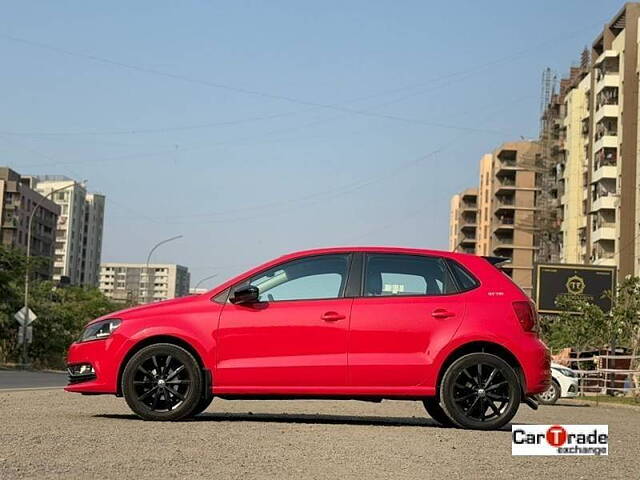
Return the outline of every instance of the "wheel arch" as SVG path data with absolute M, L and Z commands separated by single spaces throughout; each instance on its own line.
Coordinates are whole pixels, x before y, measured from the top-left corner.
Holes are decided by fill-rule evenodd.
M 204 373 L 205 387 L 204 391 L 211 388 L 211 372 L 206 368 L 201 356 L 195 347 L 185 340 L 176 336 L 168 335 L 154 335 L 140 340 L 131 347 L 123 358 L 118 370 L 116 392 L 116 396 L 122 396 L 122 376 L 128 362 L 137 352 L 147 346 L 160 343 L 165 343 L 174 345 L 182 348 L 189 352 L 196 360 L 200 368 Z
M 441 382 L 445 372 L 452 363 L 463 356 L 472 353 L 487 353 L 492 354 L 504 360 L 513 368 L 517 375 L 521 385 L 521 389 L 525 392 L 526 380 L 522 366 L 514 354 L 505 347 L 497 343 L 489 341 L 480 340 L 478 341 L 472 341 L 459 346 L 449 353 L 439 368 L 436 384 L 436 395 L 439 391 Z

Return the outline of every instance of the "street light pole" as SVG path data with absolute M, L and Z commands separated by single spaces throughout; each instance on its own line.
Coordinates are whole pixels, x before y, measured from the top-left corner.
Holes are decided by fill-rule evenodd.
M 178 235 L 173 237 L 163 240 L 154 245 L 149 252 L 147 257 L 145 270 L 147 278 L 147 300 L 149 300 L 149 265 L 151 257 L 155 250 L 160 246 L 183 237 L 183 235 Z M 151 298 L 152 300 L 152 295 Z
M 213 278 L 219 275 L 216 272 L 215 274 L 208 276 L 202 279 L 198 282 L 196 284 L 194 288 L 196 291 L 200 284 L 201 284 L 205 281 Z
M 29 269 L 30 265 L 32 226 L 33 220 L 36 212 L 45 200 L 51 197 L 56 193 L 79 184 L 74 181 L 73 183 L 53 190 L 41 198 L 33 208 L 30 214 L 28 223 L 26 256 L 25 275 L 24 301 L 25 313 L 25 320 L 22 326 L 22 363 L 26 366 L 28 362 L 27 353 L 27 334 L 29 322 L 29 287 L 30 273 Z M 54 227 L 54 244 L 55 242 L 55 234 L 56 230 Z

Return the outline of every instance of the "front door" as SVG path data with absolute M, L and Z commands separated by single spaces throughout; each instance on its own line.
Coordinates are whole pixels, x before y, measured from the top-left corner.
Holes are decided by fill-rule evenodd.
M 352 309 L 349 343 L 349 382 L 352 387 L 417 387 L 423 385 L 429 386 L 435 374 L 431 367 L 433 358 L 443 346 L 449 342 L 463 318 L 465 310 L 464 295 L 458 294 L 445 262 L 442 258 L 425 256 L 397 254 L 367 254 L 365 261 L 363 296 L 355 299 Z
M 332 254 L 302 258 L 279 265 L 259 274 L 237 286 L 253 285 L 260 289 L 260 302 L 248 305 L 227 303 L 221 315 L 218 333 L 217 367 L 214 382 L 216 391 L 246 393 L 304 393 L 308 389 L 320 387 L 345 387 L 347 380 L 347 341 L 349 317 L 353 298 L 343 298 L 351 256 L 347 254 Z

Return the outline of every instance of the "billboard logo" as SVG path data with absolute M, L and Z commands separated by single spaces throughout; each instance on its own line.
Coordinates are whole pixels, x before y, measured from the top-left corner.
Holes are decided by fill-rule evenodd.
M 573 275 L 567 279 L 566 286 L 567 290 L 570 294 L 577 295 L 581 295 L 584 291 L 586 286 L 583 278 L 577 275 Z
M 608 455 L 608 425 L 512 425 L 512 455 L 517 456 L 576 455 Z

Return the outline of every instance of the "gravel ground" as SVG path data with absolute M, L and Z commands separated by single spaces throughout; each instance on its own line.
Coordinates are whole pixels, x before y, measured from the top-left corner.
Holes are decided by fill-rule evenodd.
M 435 478 L 494 479 L 522 478 L 623 479 L 640 478 L 640 410 L 572 405 L 544 407 L 535 412 L 523 405 L 515 421 L 521 423 L 608 424 L 611 440 L 609 457 L 511 457 L 510 428 L 495 432 L 467 431 L 437 427 L 426 415 L 421 404 L 414 402 L 388 401 L 378 404 L 349 401 L 227 401 L 216 399 L 206 413 L 191 421 L 169 424 L 144 422 L 131 415 L 124 401 L 110 396 L 86 397 L 57 390 L 0 393 L 0 479 L 29 478 L 203 478 L 318 478 L 335 480 L 345 478 Z

